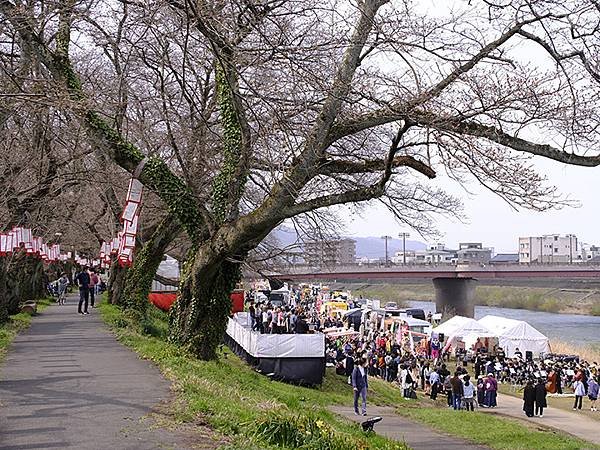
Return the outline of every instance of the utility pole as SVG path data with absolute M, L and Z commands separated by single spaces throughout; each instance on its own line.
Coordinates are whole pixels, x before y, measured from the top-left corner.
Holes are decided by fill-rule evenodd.
M 399 237 L 401 237 L 403 241 L 403 265 L 406 265 L 406 249 L 405 242 L 406 238 L 410 237 L 410 234 L 406 232 L 401 232 L 400 234 L 399 232 Z
M 573 235 L 569 234 L 569 244 L 570 260 L 570 264 L 573 264 L 573 260 L 572 245 L 572 236 Z
M 388 240 L 391 239 L 392 239 L 392 237 L 387 235 L 380 237 L 385 240 L 385 265 L 387 268 L 389 264 L 388 261 Z

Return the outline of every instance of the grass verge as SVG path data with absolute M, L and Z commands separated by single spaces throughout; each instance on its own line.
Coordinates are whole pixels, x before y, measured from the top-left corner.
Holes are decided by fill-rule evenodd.
M 173 409 L 176 420 L 206 423 L 232 441 L 228 449 L 285 449 L 289 448 L 316 449 L 352 448 L 373 449 L 408 448 L 376 435 L 366 436 L 358 427 L 330 412 L 328 406 L 351 403 L 351 391 L 343 378 L 328 370 L 322 387 L 311 389 L 273 381 L 254 371 L 225 348 L 217 361 L 203 362 L 192 358 L 181 349 L 166 342 L 167 316 L 153 307 L 144 328 L 147 334 L 139 334 L 117 307 L 102 302 L 100 310 L 105 321 L 111 325 L 120 341 L 133 349 L 144 358 L 154 361 L 174 385 L 178 400 Z M 582 441 L 553 431 L 542 430 L 519 421 L 477 412 L 469 414 L 449 410 L 444 407 L 437 407 L 425 399 L 414 402 L 402 399 L 398 387 L 374 378 L 370 380 L 369 403 L 396 407 L 400 414 L 449 434 L 496 449 L 570 449 L 593 448 Z M 333 433 L 334 437 L 325 444 L 319 441 L 306 442 L 296 431 L 299 427 L 320 435 Z M 353 447 L 336 444 L 340 440 L 357 444 Z M 271 440 L 271 435 L 280 433 L 281 439 Z M 290 422 L 301 425 L 291 427 Z
M 180 421 L 204 423 L 231 439 L 230 449 L 290 449 L 294 448 L 313 449 L 408 449 L 404 445 L 373 434 L 365 435 L 359 427 L 332 413 L 326 408 L 333 404 L 348 403 L 350 397 L 349 388 L 342 378 L 329 373 L 321 388 L 313 389 L 272 381 L 254 371 L 237 357 L 226 349 L 220 352 L 219 360 L 206 362 L 195 359 L 179 348 L 166 342 L 166 315 L 153 307 L 144 329 L 152 334 L 140 334 L 129 323 L 118 307 L 101 302 L 100 310 L 103 318 L 114 329 L 119 340 L 145 358 L 154 361 L 165 375 L 173 382 L 178 400 L 173 410 L 175 418 Z M 398 391 L 392 386 L 374 379 L 377 388 L 369 398 L 380 405 L 398 401 Z M 303 436 L 289 435 L 289 422 L 302 424 Z M 282 435 L 280 440 L 272 435 Z
M 17 313 L 19 314 L 12 315 L 6 323 L 0 324 L 0 363 L 4 360 L 9 347 L 17 334 L 21 331 L 28 328 L 31 324 L 32 316 L 26 313 Z M 51 299 L 43 299 L 38 301 L 37 300 L 38 309 L 38 313 L 42 312 L 45 308 L 51 304 Z
M 519 421 L 492 415 L 491 413 L 458 411 L 449 410 L 445 408 L 432 408 L 413 407 L 400 409 L 399 414 L 426 424 L 438 430 L 482 444 L 494 449 L 513 450 L 521 449 L 554 450 L 598 449 L 599 447 L 581 440 L 553 431 L 540 430 L 533 423 L 529 426 Z
M 572 413 L 572 410 L 574 401 L 574 397 L 558 397 L 548 396 L 547 399 L 548 407 L 551 408 L 563 410 Z M 583 406 L 582 410 L 577 412 L 577 415 L 581 415 L 600 422 L 600 413 L 591 411 L 587 395 L 583 400 Z M 514 390 L 509 386 L 505 384 L 499 384 L 499 392 L 521 399 L 523 396 L 523 389 Z M 571 393 L 573 389 L 564 389 L 564 393 Z

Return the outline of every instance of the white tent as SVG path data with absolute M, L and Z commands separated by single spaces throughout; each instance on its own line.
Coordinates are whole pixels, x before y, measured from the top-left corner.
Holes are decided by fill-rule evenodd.
M 447 336 L 452 336 L 460 332 L 464 334 L 471 332 L 479 332 L 490 333 L 489 329 L 474 319 L 457 315 L 444 322 L 434 329 L 433 332 L 438 334 L 442 333 Z
M 508 357 L 514 357 L 517 346 L 524 356 L 526 351 L 531 351 L 534 357 L 539 357 L 541 353 L 548 353 L 550 349 L 548 338 L 526 322 L 492 315 L 488 315 L 478 320 L 478 322 L 497 334 L 499 337 L 499 344 L 504 350 Z
M 447 345 L 452 345 L 456 339 L 460 338 L 467 348 L 471 347 L 477 340 L 477 338 L 496 337 L 499 335 L 474 319 L 461 316 L 455 316 L 434 329 L 433 332 L 438 334 L 443 333 L 448 337 Z

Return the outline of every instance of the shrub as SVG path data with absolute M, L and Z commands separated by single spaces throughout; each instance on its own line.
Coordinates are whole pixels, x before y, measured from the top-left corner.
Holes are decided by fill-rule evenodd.
M 304 416 L 294 416 L 275 413 L 267 416 L 256 423 L 254 436 L 258 439 L 270 445 L 284 448 L 308 450 L 366 450 L 370 448 L 366 440 L 344 435 L 335 431 L 322 420 Z M 391 444 L 381 448 L 387 450 L 394 450 L 407 448 L 402 444 Z

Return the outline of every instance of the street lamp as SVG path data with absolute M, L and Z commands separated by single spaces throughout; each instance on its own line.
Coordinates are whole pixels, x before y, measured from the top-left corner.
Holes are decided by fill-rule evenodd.
M 401 232 L 400 234 L 399 232 L 399 237 L 402 238 L 403 242 L 403 265 L 406 265 L 406 249 L 405 242 L 406 238 L 410 237 L 410 234 L 406 232 Z
M 392 239 L 392 237 L 390 236 L 385 235 L 380 238 L 385 240 L 385 265 L 387 268 L 388 264 L 388 240 Z

